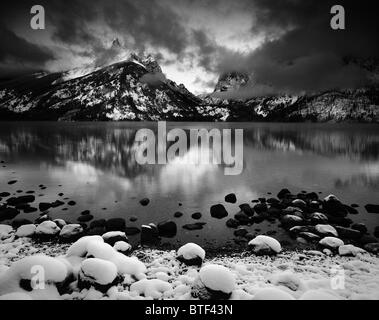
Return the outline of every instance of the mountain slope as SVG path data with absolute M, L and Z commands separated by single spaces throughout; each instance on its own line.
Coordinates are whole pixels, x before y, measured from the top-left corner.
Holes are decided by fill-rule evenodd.
M 251 79 L 247 75 L 236 72 L 221 75 L 213 93 L 197 98 L 182 85 L 179 85 L 165 77 L 159 64 L 150 56 L 138 56 L 133 54 L 127 60 L 107 66 L 94 68 L 90 66 L 52 74 L 38 73 L 13 80 L 0 82 L 0 120 L 36 120 L 69 121 L 154 121 L 159 120 L 182 121 L 273 121 L 354 122 L 379 122 L 379 87 L 374 85 L 364 88 L 353 90 L 328 91 L 311 95 L 294 96 L 290 95 L 258 97 L 242 100 L 231 99 L 233 91 L 244 90 Z
M 124 120 L 167 120 L 196 119 L 200 117 L 195 106 L 201 101 L 184 88 L 169 80 L 165 79 L 158 64 L 151 57 L 141 58 L 134 55 L 131 59 L 96 70 L 86 70 L 83 76 L 75 77 L 66 72 L 50 75 L 33 75 L 26 78 L 0 83 L 0 118 L 51 120 L 70 120 L 74 121 L 85 120 L 91 121 Z

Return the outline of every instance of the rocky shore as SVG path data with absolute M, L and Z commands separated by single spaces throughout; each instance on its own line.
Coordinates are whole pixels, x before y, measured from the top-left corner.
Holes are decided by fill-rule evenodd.
M 82 212 L 76 224 L 60 219 L 52 219 L 43 211 L 34 223 L 25 219 L 10 218 L 15 210 L 27 210 L 34 200 L 32 194 L 13 197 L 3 193 L 7 199 L 1 208 L 1 216 L 7 215 L 9 224 L 0 224 L 0 299 L 232 299 L 379 299 L 378 227 L 371 236 L 363 223 L 354 223 L 348 216 L 358 214 L 357 205 L 345 205 L 334 194 L 321 199 L 316 192 L 292 194 L 288 189 L 283 189 L 275 197 L 253 200 L 251 205 L 247 203 L 239 205 L 240 210 L 232 219 L 223 204 L 215 204 L 210 209 L 210 214 L 214 219 L 225 219 L 225 228 L 233 228 L 235 239 L 241 246 L 241 252 L 220 251 L 216 254 L 191 242 L 170 250 L 159 249 L 159 238 L 174 237 L 179 230 L 175 220 L 152 223 L 136 228 L 127 227 L 125 219 L 121 218 L 95 220 L 89 211 Z M 266 220 L 279 222 L 279 227 L 285 230 L 294 242 L 291 247 L 275 238 L 275 232 L 260 234 L 247 232 L 247 226 L 260 223 Z M 34 289 L 31 266 L 43 266 L 46 286 L 44 290 Z M 62 204 L 58 201 L 39 204 L 40 211 Z M 202 221 L 182 226 L 186 230 L 195 230 L 203 226 Z M 140 244 L 132 246 L 129 242 L 128 235 L 140 235 Z M 373 214 L 378 213 L 378 205 L 368 204 L 364 209 Z M 224 200 L 228 203 L 237 203 L 237 195 L 227 194 Z M 193 213 L 192 218 L 197 221 L 202 218 L 202 213 Z M 149 206 L 149 198 L 140 200 L 142 206 Z M 177 211 L 172 219 L 179 219 L 181 215 Z

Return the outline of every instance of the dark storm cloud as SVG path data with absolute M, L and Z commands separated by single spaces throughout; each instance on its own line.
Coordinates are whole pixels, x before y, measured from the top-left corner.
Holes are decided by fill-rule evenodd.
M 240 55 L 233 52 L 226 53 L 219 62 L 218 68 L 220 72 L 224 72 L 237 70 L 252 73 L 252 80 L 248 87 L 232 93 L 231 96 L 244 98 L 255 95 L 271 93 L 298 93 L 303 91 L 307 92 L 338 88 L 354 88 L 367 84 L 371 76 L 370 72 L 355 62 L 367 59 L 377 59 L 379 55 L 378 45 L 379 33 L 379 27 L 373 3 L 368 1 L 339 1 L 346 9 L 346 30 L 338 31 L 330 29 L 330 8 L 336 3 L 328 1 L 261 1 L 255 0 L 257 21 L 251 32 L 266 32 L 268 39 L 262 46 L 252 53 L 245 55 Z M 287 30 L 284 34 L 273 40 L 269 37 L 275 37 L 275 33 L 279 33 L 283 30 Z
M 4 66 L 9 57 L 27 65 L 43 66 L 54 58 L 64 60 L 63 51 L 56 48 L 63 48 L 69 63 L 77 57 L 90 60 L 99 67 L 113 61 L 122 53 L 129 50 L 139 53 L 147 50 L 159 57 L 159 62 L 179 72 L 193 73 L 192 82 L 204 71 L 211 76 L 195 83 L 209 84 L 210 79 L 216 79 L 220 73 L 231 71 L 241 71 L 252 75 L 252 79 L 247 87 L 231 94 L 235 97 L 245 97 L 268 93 L 314 91 L 335 88 L 350 88 L 365 85 L 371 73 L 359 63 L 366 59 L 379 57 L 379 26 L 374 1 L 338 1 L 346 9 L 346 30 L 336 32 L 330 28 L 330 9 L 337 1 L 295 0 L 131 0 L 42 0 L 37 3 L 45 6 L 49 48 L 44 48 L 34 43 L 27 35 L 22 35 L 13 29 L 20 25 L 27 29 L 30 17 L 30 7 L 35 3 L 31 0 L 19 0 L 1 4 L 0 17 L 4 27 L 0 29 L 3 44 L 0 50 L 0 65 Z M 244 47 L 244 42 L 259 40 L 259 47 L 255 50 Z M 119 37 L 121 46 L 111 46 L 113 37 Z M 33 37 L 38 37 L 38 33 L 33 33 Z
M 37 69 L 46 62 L 54 58 L 52 53 L 47 49 L 31 43 L 15 34 L 14 32 L 6 28 L 4 25 L 0 24 L 0 38 L 3 44 L 0 48 L 0 64 L 2 65 L 1 70 L 4 73 L 12 72 L 17 69 L 17 66 L 20 65 L 24 69 L 32 70 Z

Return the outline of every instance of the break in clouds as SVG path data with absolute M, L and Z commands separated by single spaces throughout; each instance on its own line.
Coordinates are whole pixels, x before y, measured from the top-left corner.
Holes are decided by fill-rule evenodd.
M 250 81 L 247 86 L 234 92 L 222 93 L 227 98 L 246 98 L 264 94 L 308 92 L 331 89 L 355 88 L 377 80 L 372 78 L 371 68 L 379 56 L 379 25 L 374 1 L 327 1 L 305 0 L 300 1 L 226 0 L 94 0 L 80 1 L 76 0 L 62 1 L 57 0 L 41 1 L 6 1 L 1 2 L 0 34 L 3 43 L 0 49 L 0 67 L 1 79 L 38 70 L 53 72 L 90 65 L 101 66 L 127 58 L 131 52 L 153 54 L 162 68 L 164 75 L 159 75 L 183 84 L 194 93 L 212 92 L 220 74 L 231 71 L 237 71 L 250 75 Z M 46 15 L 46 29 L 37 31 L 30 28 L 30 8 L 36 4 L 44 5 Z M 346 12 L 346 30 L 336 30 L 330 28 L 330 8 L 335 4 L 343 5 Z M 155 75 L 145 81 L 156 81 Z

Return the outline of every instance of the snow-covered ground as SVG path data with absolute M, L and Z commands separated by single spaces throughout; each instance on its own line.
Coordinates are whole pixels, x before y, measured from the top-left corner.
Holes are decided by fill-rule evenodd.
M 186 246 L 177 252 L 148 249 L 137 249 L 128 257 L 123 255 L 104 242 L 101 237 L 81 238 L 76 244 L 39 243 L 27 238 L 0 240 L 0 299 L 124 299 L 203 299 L 220 297 L 234 299 L 379 299 L 379 258 L 371 254 L 358 252 L 356 256 L 327 255 L 318 251 L 289 252 L 283 251 L 275 256 L 256 256 L 250 252 L 210 257 L 205 256 L 202 266 L 188 266 L 177 260 L 178 255 L 184 255 L 188 258 L 198 257 L 203 260 L 203 250 L 193 245 Z M 33 272 L 27 268 L 40 264 L 47 269 L 44 276 L 49 279 L 45 289 L 24 290 L 19 281 L 33 280 Z M 61 282 L 66 277 L 65 291 Z

